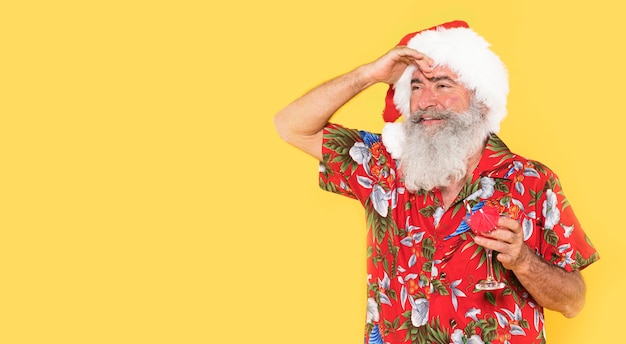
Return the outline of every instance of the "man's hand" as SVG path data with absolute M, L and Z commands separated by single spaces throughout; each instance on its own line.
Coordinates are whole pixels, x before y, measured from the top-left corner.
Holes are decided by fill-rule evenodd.
M 316 87 L 291 103 L 277 114 L 274 120 L 277 131 L 284 140 L 321 161 L 322 157 L 321 149 L 323 128 L 338 109 L 355 96 L 372 85 L 383 82 L 389 84 L 395 83 L 401 76 L 407 67 L 411 65 L 418 67 L 426 77 L 431 77 L 433 60 L 421 53 L 413 49 L 405 47 L 396 47 L 375 61 L 362 65 L 351 71 Z
M 389 84 L 395 83 L 401 76 L 407 67 L 413 65 L 417 67 L 427 77 L 432 77 L 432 67 L 434 63 L 432 59 L 414 49 L 403 46 L 399 46 L 392 49 L 377 60 L 363 66 L 365 68 L 364 72 L 368 74 L 374 83 L 383 82 Z
M 524 241 L 522 227 L 516 220 L 506 217 L 500 217 L 497 228 L 489 233 L 484 234 L 483 237 L 477 236 L 474 241 L 480 245 L 498 252 L 497 258 L 505 268 L 514 271 L 514 272 L 524 268 L 533 253 Z
M 507 269 L 511 270 L 534 299 L 543 307 L 560 312 L 567 317 L 574 317 L 583 308 L 585 301 L 586 286 L 581 274 L 576 270 L 569 272 L 558 266 L 551 264 L 535 253 L 525 244 L 522 227 L 515 219 L 501 217 L 498 222 L 498 228 L 483 236 L 476 236 L 473 241 L 486 248 L 490 248 L 498 252 L 497 259 Z

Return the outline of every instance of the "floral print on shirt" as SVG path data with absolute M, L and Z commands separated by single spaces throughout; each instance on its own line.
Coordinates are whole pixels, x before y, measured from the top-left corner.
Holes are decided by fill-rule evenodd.
M 330 123 L 324 130 L 323 160 L 320 164 L 320 186 L 325 190 L 360 200 L 364 208 L 367 225 L 367 312 L 365 330 L 365 343 L 545 343 L 543 308 L 538 305 L 510 271 L 494 260 L 495 276 L 507 284 L 503 290 L 479 291 L 473 286 L 486 275 L 485 250 L 473 242 L 473 235 L 463 218 L 488 203 L 498 207 L 501 213 L 518 220 L 522 225 L 525 242 L 546 261 L 569 271 L 582 269 L 600 258 L 579 224 L 555 174 L 543 164 L 516 155 L 495 135 L 491 135 L 478 166 L 448 210 L 443 209 L 439 189 L 428 192 L 410 193 L 405 188 L 397 167 L 399 162 L 392 159 L 377 134 L 349 129 Z

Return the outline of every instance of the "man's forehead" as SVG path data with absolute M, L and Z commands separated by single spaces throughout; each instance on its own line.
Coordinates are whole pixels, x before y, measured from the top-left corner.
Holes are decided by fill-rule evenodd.
M 448 67 L 444 65 L 436 65 L 433 69 L 433 77 L 427 79 L 439 79 L 443 78 L 450 79 L 453 81 L 458 82 L 458 75 Z M 417 79 L 421 80 L 426 79 L 420 69 L 418 67 L 413 74 L 412 80 Z

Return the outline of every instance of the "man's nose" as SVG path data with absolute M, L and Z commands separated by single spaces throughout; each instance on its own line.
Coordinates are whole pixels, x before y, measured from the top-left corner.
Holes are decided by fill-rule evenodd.
M 432 90 L 431 90 L 426 87 L 424 88 L 423 88 L 419 98 L 418 97 L 417 103 L 419 110 L 426 110 L 431 107 L 435 107 L 437 105 L 437 101 L 436 96 Z

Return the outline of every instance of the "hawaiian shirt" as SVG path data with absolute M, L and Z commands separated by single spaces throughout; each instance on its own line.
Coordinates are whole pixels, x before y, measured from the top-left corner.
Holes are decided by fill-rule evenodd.
M 525 159 L 511 152 L 498 136 L 491 135 L 478 166 L 451 206 L 444 211 L 440 190 L 412 193 L 406 191 L 397 167 L 399 162 L 391 157 L 377 134 L 345 128 L 335 124 L 328 124 L 324 131 L 323 160 L 320 164 L 320 186 L 325 190 L 358 199 L 365 209 L 367 228 L 367 265 L 368 289 L 365 334 L 365 343 L 545 343 L 544 318 L 542 309 L 511 272 L 494 259 L 495 277 L 505 283 L 505 288 L 493 291 L 480 291 L 475 288 L 477 281 L 486 278 L 485 249 L 473 242 L 473 236 L 464 218 L 486 204 L 495 205 L 501 213 L 518 220 L 522 225 L 525 241 L 542 259 L 567 271 L 580 270 L 599 259 L 597 252 L 581 227 L 563 193 L 558 177 L 548 168 L 539 162 Z

